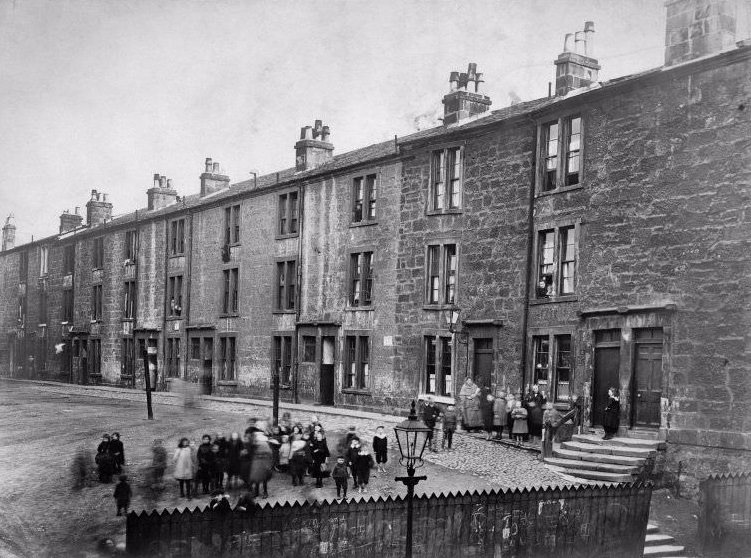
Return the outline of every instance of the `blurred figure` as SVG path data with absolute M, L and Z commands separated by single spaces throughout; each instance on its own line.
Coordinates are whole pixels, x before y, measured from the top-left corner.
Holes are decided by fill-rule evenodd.
M 279 449 L 279 459 L 278 466 L 279 472 L 285 473 L 289 471 L 289 466 L 291 454 L 291 447 L 290 436 L 285 434 L 281 436 L 281 441 Z
M 268 437 L 262 431 L 254 432 L 251 442 L 253 446 L 252 454 L 253 456 L 250 469 L 249 480 L 249 488 L 254 491 L 255 497 L 259 497 L 259 491 L 261 484 L 263 487 L 263 498 L 268 498 L 268 480 L 271 478 L 273 466 L 273 453 L 268 441 Z
M 167 463 L 167 453 L 164 447 L 161 439 L 154 439 L 152 446 L 152 462 L 151 479 L 152 487 L 158 489 L 163 488 L 163 478 Z
M 454 405 L 448 405 L 446 411 L 442 413 L 443 419 L 442 427 L 443 431 L 442 444 L 442 450 L 447 445 L 450 451 L 452 448 L 453 435 L 457 428 L 458 418 Z
M 284 412 L 281 419 L 279 420 L 279 424 L 280 434 L 285 435 L 290 435 L 292 428 L 291 416 L 289 412 Z
M 212 451 L 211 437 L 206 433 L 202 438 L 202 442 L 197 451 L 198 470 L 197 481 L 201 482 L 203 494 L 209 494 L 211 481 L 213 480 L 215 468 L 215 457 Z
M 302 434 L 298 432 L 294 433 L 298 426 L 293 427 L 293 433 L 290 448 L 289 470 L 292 477 L 292 482 L 293 486 L 304 485 L 304 479 L 305 470 L 307 465 L 306 460 L 306 450 L 307 442 L 302 438 Z
M 122 467 L 125 461 L 124 456 L 124 445 L 120 439 L 120 435 L 118 432 L 114 432 L 111 437 L 110 444 L 110 452 L 114 459 L 114 469 L 116 474 L 122 473 Z
M 173 460 L 175 467 L 174 475 L 179 484 L 181 497 L 186 497 L 191 500 L 191 486 L 193 479 L 193 455 L 188 438 L 182 438 L 173 456 Z
M 353 489 L 357 489 L 359 487 L 356 463 L 360 448 L 360 442 L 359 438 L 352 438 L 346 454 L 346 458 L 353 480 Z
M 241 478 L 241 452 L 243 449 L 243 443 L 238 432 L 233 432 L 228 443 L 227 450 L 227 488 L 232 487 L 232 482 L 234 479 L 234 486 L 237 487 L 239 478 Z
M 114 458 L 111 453 L 110 442 L 110 436 L 104 433 L 102 442 L 98 445 L 97 452 L 95 459 L 98 469 L 99 481 L 105 483 L 111 483 L 115 468 Z
M 224 475 L 228 468 L 228 443 L 225 437 L 220 434 L 216 434 L 212 448 L 212 452 L 214 455 L 214 476 L 213 480 L 214 488 L 219 489 L 224 489 Z
M 316 488 L 323 488 L 323 481 L 325 465 L 330 454 L 326 440 L 323 433 L 320 429 L 315 434 L 310 443 L 313 464 L 312 469 L 313 475 L 316 480 Z
M 121 508 L 127 516 L 130 501 L 132 496 L 132 491 L 130 485 L 127 481 L 127 475 L 120 475 L 118 484 L 116 486 L 114 492 L 114 496 L 117 506 L 117 516 L 121 516 Z
M 86 485 L 89 473 L 92 464 L 91 453 L 81 446 L 76 452 L 71 465 L 71 475 L 74 490 L 80 490 Z
M 355 459 L 355 468 L 359 487 L 358 489 L 360 493 L 367 492 L 371 469 L 374 467 L 374 461 L 366 446 L 363 444 L 359 449 L 357 456 Z

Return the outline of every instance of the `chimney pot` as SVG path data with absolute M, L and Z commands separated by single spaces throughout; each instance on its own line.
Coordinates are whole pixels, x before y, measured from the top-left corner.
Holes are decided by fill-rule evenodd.
M 160 175 L 159 178 L 159 187 L 164 188 L 166 185 L 166 176 L 162 175 Z
M 305 126 L 302 130 L 302 132 L 301 139 L 313 139 L 313 130 L 311 126 Z
M 579 31 L 575 33 L 575 52 L 579 54 L 584 54 L 584 35 L 583 31 Z
M 323 126 L 322 120 L 315 120 L 313 135 L 314 139 L 318 137 L 322 134 L 322 130 Z
M 594 35 L 595 31 L 594 26 L 594 22 L 590 21 L 586 21 L 584 30 L 585 42 L 585 55 L 589 57 L 594 58 L 595 54 L 594 43 Z
M 460 73 L 456 71 L 452 71 L 450 74 L 450 80 L 449 78 L 450 86 L 450 91 L 456 91 L 458 88 L 459 74 Z
M 219 162 L 214 162 L 213 165 L 213 173 L 215 174 L 219 174 L 220 170 L 220 166 Z
M 327 126 L 323 126 L 322 131 L 322 141 L 327 142 L 329 142 L 330 136 L 330 130 L 329 126 L 325 125 Z
M 75 206 L 74 214 L 77 215 L 79 215 L 80 211 L 80 207 L 79 206 Z
M 97 191 L 96 189 L 92 189 L 91 192 L 91 200 L 94 201 L 97 199 Z
M 212 158 L 206 158 L 205 163 L 205 172 L 210 173 L 212 168 Z
M 565 53 L 569 52 L 573 52 L 574 45 L 573 44 L 573 39 L 574 35 L 571 33 L 567 33 L 566 35 L 565 33 L 564 47 L 563 52 Z
M 167 188 L 170 189 L 172 188 L 172 179 L 167 179 Z
M 159 178 L 161 176 L 157 173 L 156 172 L 153 176 L 153 185 L 154 187 L 158 187 L 159 183 Z
M 103 193 L 102 196 L 102 201 L 106 203 L 108 200 L 108 195 L 107 193 Z

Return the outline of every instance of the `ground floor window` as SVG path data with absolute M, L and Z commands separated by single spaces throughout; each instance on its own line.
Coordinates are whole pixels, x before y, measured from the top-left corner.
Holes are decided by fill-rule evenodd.
M 124 338 L 122 341 L 122 369 L 121 376 L 133 377 L 135 373 L 135 364 L 136 360 L 135 347 L 135 340 L 132 338 Z
M 232 381 L 236 379 L 235 371 L 236 357 L 236 337 L 220 337 L 220 379 L 226 381 Z
M 274 371 L 279 374 L 279 378 L 280 384 L 285 385 L 291 384 L 292 354 L 292 336 L 282 335 L 278 336 L 274 336 Z
M 425 376 L 426 380 L 425 387 L 426 393 L 435 395 L 446 396 L 452 395 L 453 391 L 452 360 L 452 346 L 450 337 L 445 337 L 425 336 Z
M 532 338 L 533 352 L 533 370 L 531 376 L 533 383 L 538 385 L 548 399 L 559 402 L 571 401 L 571 387 L 573 363 L 572 356 L 572 334 L 550 334 L 548 335 L 537 335 Z
M 345 374 L 343 386 L 350 389 L 365 389 L 368 387 L 369 369 L 369 336 L 363 336 L 351 335 L 346 337 L 346 353 Z
M 101 375 L 101 339 L 91 339 L 89 345 L 89 359 L 90 375 Z
M 181 338 L 167 338 L 167 353 L 166 357 L 167 363 L 167 377 L 174 378 L 180 377 L 180 346 Z

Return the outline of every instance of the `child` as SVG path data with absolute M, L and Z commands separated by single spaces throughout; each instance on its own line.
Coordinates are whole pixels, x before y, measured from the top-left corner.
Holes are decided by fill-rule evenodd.
M 355 467 L 360 493 L 367 492 L 367 487 L 369 480 L 371 468 L 375 465 L 372 457 L 365 446 L 363 444 L 359 449 L 355 462 Z
M 347 480 L 349 475 L 344 456 L 340 455 L 337 458 L 337 462 L 332 471 L 331 476 L 335 480 L 337 492 L 337 498 L 341 499 L 340 493 L 343 489 L 343 498 L 346 499 L 347 495 Z
M 347 461 L 352 475 L 353 481 L 353 489 L 358 489 L 358 481 L 356 463 L 360 448 L 360 440 L 357 438 L 352 438 L 349 448 L 347 450 Z
M 383 426 L 378 426 L 372 444 L 379 473 L 380 472 L 386 473 L 384 466 L 387 461 L 387 454 L 388 450 L 387 445 L 387 438 Z
M 291 446 L 290 439 L 289 435 L 281 435 L 281 443 L 279 451 L 279 462 L 278 467 L 280 472 L 285 473 L 289 471 L 289 467 L 291 450 Z
M 121 508 L 127 515 L 132 493 L 131 488 L 127 481 L 127 475 L 120 475 L 119 478 L 120 482 L 115 486 L 114 497 L 116 499 L 117 509 L 117 516 L 121 516 Z
M 523 408 L 521 400 L 517 400 L 515 403 L 515 409 L 512 411 L 513 427 L 512 431 L 518 446 L 520 445 L 522 440 L 528 433 L 528 423 L 527 418 L 528 414 L 527 409 Z
M 452 445 L 453 435 L 457 427 L 457 422 L 458 420 L 454 405 L 448 405 L 447 409 L 443 414 L 443 428 L 442 449 L 444 449 L 446 443 L 448 446 L 448 450 L 452 450 Z

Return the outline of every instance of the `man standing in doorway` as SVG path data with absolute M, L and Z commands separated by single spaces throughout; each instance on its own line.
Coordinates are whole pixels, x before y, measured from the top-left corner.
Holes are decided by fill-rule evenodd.
M 434 452 L 436 451 L 434 437 L 434 431 L 437 419 L 440 414 L 439 409 L 434 404 L 434 398 L 428 395 L 426 402 L 426 404 L 423 410 L 423 422 L 430 430 L 427 439 L 427 444 L 430 451 Z

